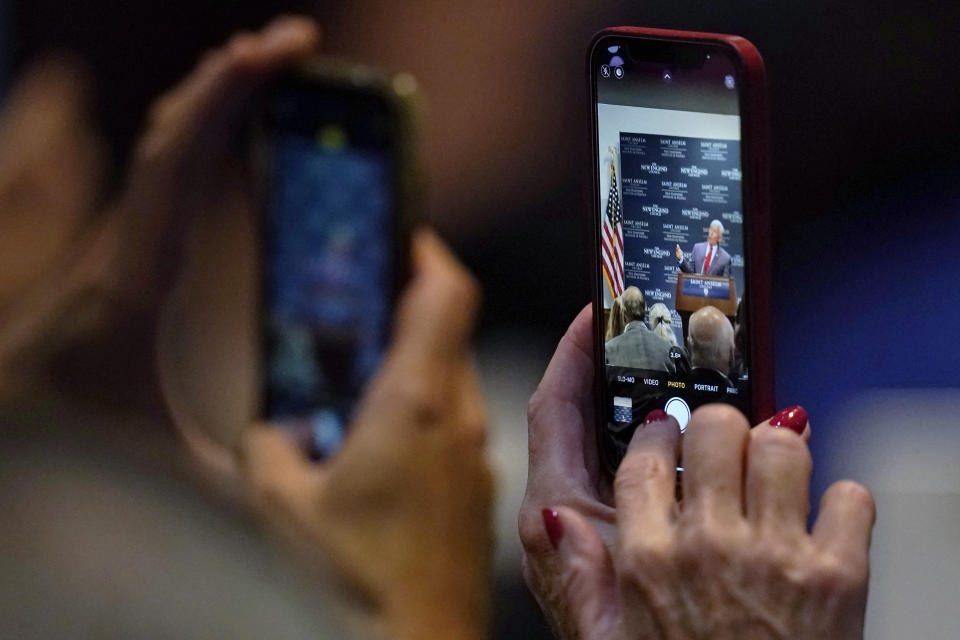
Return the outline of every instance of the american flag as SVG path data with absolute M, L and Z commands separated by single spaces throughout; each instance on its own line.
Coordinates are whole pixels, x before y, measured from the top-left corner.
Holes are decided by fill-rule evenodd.
M 624 289 L 623 240 L 622 228 L 623 218 L 614 160 L 610 161 L 610 185 L 606 210 L 602 223 L 602 254 L 601 258 L 604 276 L 614 298 L 620 296 Z

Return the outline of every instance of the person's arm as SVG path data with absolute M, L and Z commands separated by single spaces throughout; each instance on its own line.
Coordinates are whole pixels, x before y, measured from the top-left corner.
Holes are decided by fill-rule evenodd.
M 678 261 L 678 266 L 681 271 L 687 273 L 693 273 L 694 269 L 689 259 L 685 255 L 679 245 L 676 245 L 675 256 Z

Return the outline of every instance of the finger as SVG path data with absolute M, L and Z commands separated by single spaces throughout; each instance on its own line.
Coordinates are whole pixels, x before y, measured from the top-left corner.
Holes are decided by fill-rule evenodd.
M 100 269 L 110 271 L 117 298 L 138 298 L 129 294 L 130 287 L 143 287 L 150 293 L 141 305 L 149 308 L 164 294 L 181 262 L 185 230 L 190 215 L 212 208 L 220 210 L 235 203 L 222 201 L 224 193 L 245 194 L 246 184 L 223 184 L 224 177 L 237 178 L 238 171 L 226 172 L 224 158 L 235 159 L 235 154 L 226 153 L 225 144 L 240 125 L 236 116 L 246 105 L 246 96 L 281 67 L 313 52 L 318 38 L 317 28 L 311 21 L 299 18 L 282 18 L 272 23 L 260 33 L 237 36 L 231 43 L 210 55 L 182 82 L 159 101 L 153 111 L 148 129 L 138 146 L 128 185 L 118 203 L 110 210 L 99 241 L 102 246 L 92 260 L 106 256 Z M 217 198 L 214 203 L 204 199 Z
M 865 567 L 867 563 L 872 529 L 876 516 L 876 507 L 870 491 L 858 483 L 848 480 L 843 480 L 832 484 L 822 498 L 819 515 L 811 535 L 820 548 L 831 554 L 842 562 L 848 562 L 854 567 Z
M 238 34 L 224 46 L 206 57 L 188 77 L 158 101 L 151 114 L 151 125 L 141 145 L 141 156 L 153 160 L 155 164 L 176 163 L 182 153 L 191 150 L 196 142 L 200 142 L 199 134 L 207 129 L 212 122 L 224 123 L 224 113 L 235 114 L 239 97 L 249 93 L 277 70 L 312 53 L 319 43 L 319 31 L 315 23 L 306 18 L 288 16 L 276 19 L 257 34 Z
M 469 340 L 480 295 L 478 286 L 472 277 L 431 231 L 420 231 L 413 238 L 415 275 L 398 304 L 393 340 L 380 373 L 375 377 L 356 414 L 352 437 L 344 444 L 345 448 L 356 446 L 357 434 L 370 428 L 378 433 L 386 416 L 395 424 L 410 428 L 430 427 L 442 423 L 459 424 L 460 420 L 449 420 L 450 409 L 460 393 L 473 393 L 462 385 L 469 380 Z M 480 409 L 474 408 L 470 421 L 484 422 L 478 417 Z M 482 427 L 474 425 L 473 429 L 482 431 Z
M 789 429 L 772 427 L 768 422 L 751 429 L 747 457 L 746 494 L 746 508 L 748 519 L 760 527 L 776 530 L 779 536 L 800 535 L 806 533 L 806 520 L 809 513 L 809 485 L 812 468 L 812 459 L 806 444 L 800 435 Z
M 450 366 L 458 366 L 466 355 L 481 295 L 479 286 L 474 279 L 432 231 L 422 230 L 415 235 L 413 241 L 414 277 L 399 303 L 394 334 L 394 343 L 388 357 L 388 363 L 400 371 L 402 375 L 422 375 L 432 380 L 447 374 Z
M 572 621 L 577 633 L 576 637 L 586 640 L 614 637 L 619 619 L 616 577 L 611 557 L 600 536 L 587 520 L 576 511 L 569 508 L 559 507 L 555 510 L 544 510 L 544 523 L 556 544 L 565 599 L 569 604 Z
M 654 541 L 668 541 L 671 535 L 672 525 L 677 513 L 676 492 L 677 462 L 680 452 L 680 431 L 678 421 L 660 410 L 651 413 L 633 435 L 625 456 L 617 472 L 614 482 L 618 524 L 621 538 Z
M 310 461 L 293 440 L 281 428 L 265 425 L 253 425 L 245 433 L 241 443 L 240 457 L 252 500 L 258 508 L 269 511 L 283 511 L 291 513 L 301 513 L 308 508 L 314 489 L 322 480 L 323 467 Z
M 712 404 L 703 406 L 694 411 L 684 435 L 683 452 L 684 469 L 683 478 L 684 509 L 707 514 L 719 519 L 727 519 L 743 516 L 743 490 L 744 456 L 749 436 L 749 426 L 744 416 L 735 408 L 726 404 Z
M 594 436 L 590 427 L 594 418 L 592 405 L 594 372 L 592 323 L 592 307 L 588 304 L 577 316 L 561 339 L 537 389 L 531 398 L 528 410 L 530 472 L 554 475 L 567 479 L 579 480 L 585 485 L 589 479 L 584 472 L 585 466 L 584 451 L 586 439 Z

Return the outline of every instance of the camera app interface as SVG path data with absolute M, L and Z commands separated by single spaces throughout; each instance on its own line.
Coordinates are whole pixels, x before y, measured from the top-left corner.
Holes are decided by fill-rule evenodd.
M 615 442 L 625 447 L 636 427 L 652 409 L 665 409 L 685 429 L 693 408 L 709 402 L 728 402 L 746 411 L 749 406 L 749 374 L 745 306 L 747 298 L 744 234 L 739 106 L 735 65 L 722 48 L 612 39 L 601 41 L 594 53 L 599 164 L 599 259 L 604 321 L 601 327 L 605 353 L 605 423 Z
M 270 110 L 272 184 L 264 230 L 264 323 L 266 414 L 271 421 L 297 431 L 317 457 L 327 457 L 339 448 L 355 402 L 367 381 L 379 367 L 389 329 L 392 251 L 392 165 L 387 146 L 386 116 L 375 107 L 328 92 L 309 93 L 292 90 L 274 100 Z

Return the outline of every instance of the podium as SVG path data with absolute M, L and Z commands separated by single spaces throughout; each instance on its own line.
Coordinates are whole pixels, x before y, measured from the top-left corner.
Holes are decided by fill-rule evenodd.
M 675 307 L 682 320 L 684 341 L 687 337 L 690 317 L 693 313 L 706 306 L 712 306 L 718 309 L 734 323 L 737 310 L 737 299 L 736 284 L 733 278 L 678 272 L 675 299 Z

